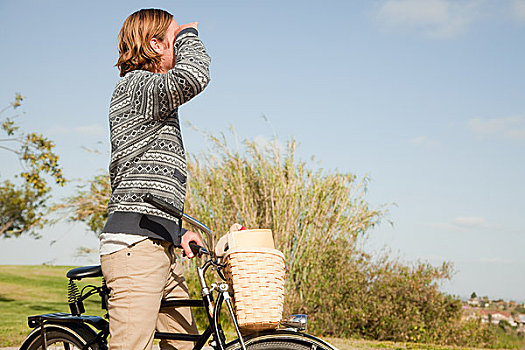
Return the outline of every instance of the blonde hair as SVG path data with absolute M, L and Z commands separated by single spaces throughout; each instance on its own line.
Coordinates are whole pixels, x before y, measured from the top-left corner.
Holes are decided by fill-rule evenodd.
M 163 41 L 166 32 L 174 17 L 168 12 L 160 9 L 142 9 L 130 15 L 125 21 L 119 33 L 118 38 L 119 59 L 116 65 L 119 68 L 121 77 L 131 71 L 139 69 L 153 71 L 160 62 L 160 54 L 154 51 L 150 44 L 150 40 L 153 38 Z

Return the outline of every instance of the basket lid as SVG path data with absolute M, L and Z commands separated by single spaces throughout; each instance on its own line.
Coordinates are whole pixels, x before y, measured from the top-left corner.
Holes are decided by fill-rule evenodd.
M 275 249 L 275 247 L 272 232 L 270 229 L 252 229 L 250 230 L 246 230 L 230 232 L 220 238 L 216 246 L 215 251 L 217 256 L 224 256 L 229 252 L 233 250 L 246 249 L 255 249 L 262 248 Z

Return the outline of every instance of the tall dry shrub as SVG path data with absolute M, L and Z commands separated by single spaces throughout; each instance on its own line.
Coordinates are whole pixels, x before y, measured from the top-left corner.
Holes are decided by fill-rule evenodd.
M 313 321 L 322 319 L 321 315 L 327 313 L 326 305 L 335 301 L 330 294 L 323 295 L 324 286 L 318 283 L 321 279 L 313 276 L 330 276 L 338 286 L 350 283 L 344 274 L 347 261 L 356 257 L 358 238 L 379 222 L 383 214 L 381 210 L 371 209 L 364 198 L 367 182 L 367 178 L 359 180 L 352 174 L 332 173 L 309 168 L 305 162 L 295 159 L 296 142 L 291 140 L 284 150 L 274 141 L 262 146 L 253 141 L 245 140 L 243 152 L 233 152 L 224 137 L 212 138 L 217 152 L 206 160 L 192 158 L 188 165 L 189 177 L 185 211 L 209 224 L 220 234 L 226 232 L 232 223 L 238 222 L 249 228 L 269 228 L 273 230 L 277 248 L 283 252 L 286 258 L 287 280 L 286 313 L 304 310 L 305 301 L 316 295 L 316 307 L 308 309 Z M 326 260 L 327 255 L 339 257 L 328 263 L 318 263 Z M 334 335 L 339 325 L 334 324 Z
M 433 267 L 427 264 L 405 265 L 386 256 L 373 258 L 360 249 L 359 241 L 384 215 L 383 209 L 372 209 L 365 200 L 367 178 L 357 180 L 355 175 L 314 170 L 295 157 L 296 144 L 292 139 L 284 149 L 274 142 L 259 146 L 255 141 L 244 140 L 244 150 L 234 152 L 223 136 L 219 138 L 211 137 L 216 147 L 214 156 L 208 156 L 205 160 L 193 157 L 188 164 L 189 179 L 185 211 L 207 223 L 220 235 L 227 231 L 231 223 L 238 222 L 249 228 L 272 228 L 277 248 L 286 256 L 287 282 L 286 313 L 308 313 L 310 331 L 318 334 L 338 336 L 355 336 L 387 340 L 463 344 L 485 343 L 482 331 L 476 332 L 474 328 L 462 322 L 460 301 L 439 291 L 438 282 L 450 277 L 450 266 Z

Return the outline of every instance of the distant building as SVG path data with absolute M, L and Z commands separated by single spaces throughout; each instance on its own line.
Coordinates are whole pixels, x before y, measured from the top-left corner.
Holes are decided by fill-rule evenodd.
M 498 325 L 500 321 L 507 321 L 510 325 L 514 327 L 518 326 L 518 323 L 515 321 L 510 312 L 490 310 L 480 310 L 479 312 L 482 324 L 483 323 L 491 323 L 497 325 Z
M 517 330 L 519 331 L 517 332 L 521 332 L 525 333 L 525 314 L 519 314 L 515 319 L 518 325 Z
M 477 297 L 474 293 L 469 300 L 463 302 L 462 309 L 462 320 L 467 321 L 479 321 L 483 324 L 488 324 L 499 325 L 501 321 L 507 322 L 510 326 L 515 327 L 516 331 L 525 334 L 525 313 L 521 313 L 525 307 L 524 303 L 518 303 L 514 301 L 510 301 L 508 302 L 502 299 L 490 300 L 486 297 Z
M 480 302 L 479 298 L 475 297 L 473 298 L 471 298 L 467 301 L 468 305 L 472 306 L 473 307 L 478 307 L 480 306 Z

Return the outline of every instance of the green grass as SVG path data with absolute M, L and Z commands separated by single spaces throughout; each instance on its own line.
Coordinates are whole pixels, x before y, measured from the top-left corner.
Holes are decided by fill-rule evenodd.
M 30 330 L 27 324 L 27 316 L 55 312 L 70 312 L 67 303 L 67 285 L 68 281 L 64 274 L 73 267 L 55 266 L 8 266 L 2 265 L 0 269 L 0 347 L 19 346 Z M 104 314 L 95 296 L 85 301 L 86 313 L 96 315 Z M 100 284 L 100 279 L 92 279 L 83 283 L 78 283 L 79 287 L 89 283 Z
M 69 312 L 67 301 L 67 279 L 64 274 L 73 267 L 57 266 L 21 266 L 1 265 L 0 270 L 0 347 L 19 346 L 30 330 L 27 324 L 27 316 L 55 312 Z M 434 349 L 445 350 L 468 349 L 466 348 L 447 347 L 421 344 L 382 342 L 349 339 L 327 338 L 326 340 L 341 350 L 368 349 L 423 349 L 427 350 Z M 103 315 L 97 296 L 93 296 L 85 302 L 86 313 L 93 315 Z M 100 279 L 91 279 L 78 284 L 82 286 L 88 284 L 100 284 Z
M 375 341 L 356 339 L 327 338 L 324 338 L 326 341 L 335 346 L 340 350 L 353 350 L 357 349 L 368 350 L 384 349 L 393 350 L 416 350 L 414 349 L 423 350 L 482 350 L 479 348 L 456 347 L 452 346 L 443 346 L 431 344 L 405 343 L 390 342 L 384 341 Z

